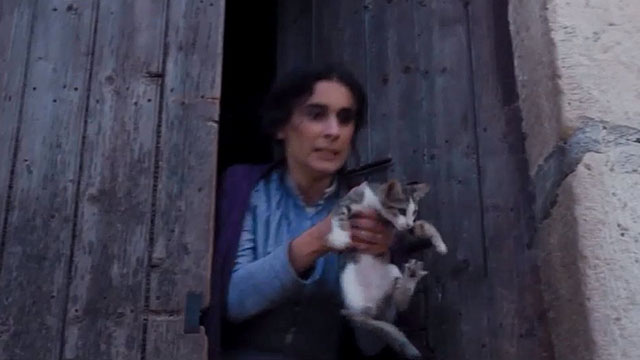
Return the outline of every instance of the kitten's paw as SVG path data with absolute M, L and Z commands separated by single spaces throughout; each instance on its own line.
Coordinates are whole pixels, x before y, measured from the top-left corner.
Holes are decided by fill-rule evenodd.
M 423 220 L 419 220 L 415 222 L 413 231 L 416 236 L 420 238 L 429 239 L 437 252 L 443 255 L 447 253 L 448 251 L 446 244 L 444 243 L 440 234 L 434 226 L 427 222 Z
M 432 243 L 435 247 L 437 252 L 443 255 L 447 253 L 448 251 L 447 247 L 444 243 L 440 237 L 438 237 L 437 240 L 433 240 L 436 238 L 432 238 Z
M 347 248 L 351 244 L 351 240 L 350 233 L 347 231 L 334 227 L 331 231 L 327 237 L 327 245 L 332 248 L 338 250 L 343 250 Z
M 412 279 L 416 281 L 416 282 L 425 275 L 429 272 L 424 270 L 423 271 L 424 263 L 415 259 L 410 259 L 404 266 L 404 272 L 403 277 L 407 279 Z

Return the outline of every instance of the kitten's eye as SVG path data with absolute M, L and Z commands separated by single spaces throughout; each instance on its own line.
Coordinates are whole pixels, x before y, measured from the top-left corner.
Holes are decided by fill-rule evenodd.
M 401 216 L 406 216 L 406 209 L 399 209 L 398 211 Z

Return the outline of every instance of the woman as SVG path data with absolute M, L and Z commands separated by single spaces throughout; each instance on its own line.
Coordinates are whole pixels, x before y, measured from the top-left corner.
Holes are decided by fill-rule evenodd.
M 241 171 L 236 168 L 229 171 L 221 195 L 236 191 L 247 193 L 241 199 L 219 204 L 218 228 L 223 228 L 216 238 L 217 242 L 233 243 L 225 253 L 234 253 L 230 274 L 221 276 L 228 286 L 224 300 L 226 325 L 222 332 L 227 358 L 282 358 L 329 359 L 337 358 L 341 334 L 339 274 L 340 267 L 339 254 L 330 250 L 324 242 L 330 228 L 330 212 L 344 189 L 344 182 L 340 175 L 353 144 L 354 137 L 365 119 L 366 97 L 362 87 L 348 71 L 334 65 L 292 73 L 275 86 L 267 100 L 264 113 L 264 127 L 275 141 L 280 160 L 273 166 Z M 378 254 L 388 251 L 392 238 L 392 228 L 374 212 L 356 214 L 351 221 L 354 247 L 361 251 Z M 234 211 L 243 213 L 241 225 L 237 220 L 232 226 L 225 217 Z M 228 180 L 234 176 L 245 181 L 241 189 Z M 225 273 L 225 269 L 218 268 L 218 272 Z

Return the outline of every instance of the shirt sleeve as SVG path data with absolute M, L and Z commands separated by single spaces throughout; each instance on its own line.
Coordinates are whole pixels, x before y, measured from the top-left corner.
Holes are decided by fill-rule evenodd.
M 319 276 L 322 258 L 318 259 L 309 277 L 305 279 L 300 278 L 291 265 L 289 258 L 289 239 L 265 256 L 258 259 L 256 255 L 256 242 L 267 240 L 257 238 L 255 231 L 256 207 L 251 205 L 245 216 L 234 267 L 230 281 L 227 299 L 227 316 L 231 321 L 240 322 L 276 305 L 293 294 L 302 290 L 305 284 L 315 281 Z

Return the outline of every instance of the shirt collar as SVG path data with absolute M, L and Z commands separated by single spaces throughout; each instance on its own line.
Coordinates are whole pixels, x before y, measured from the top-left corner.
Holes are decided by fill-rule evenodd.
M 337 176 L 334 176 L 330 185 L 323 191 L 323 197 L 319 201 L 312 205 L 307 205 L 303 200 L 298 188 L 289 174 L 284 168 L 283 171 L 283 176 L 287 187 L 293 194 L 299 202 L 306 210 L 310 212 L 315 211 L 319 207 L 323 205 L 327 198 L 336 193 L 338 186 Z

